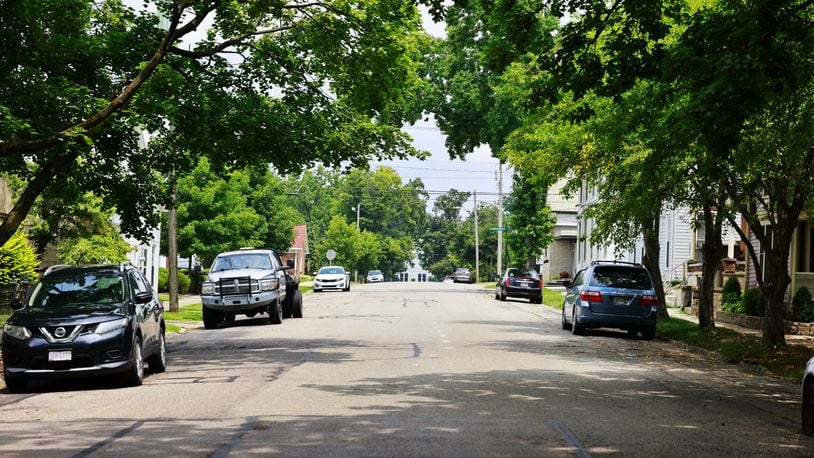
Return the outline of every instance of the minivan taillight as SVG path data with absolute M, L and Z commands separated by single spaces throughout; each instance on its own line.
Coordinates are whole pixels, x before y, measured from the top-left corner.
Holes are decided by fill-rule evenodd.
M 508 278 L 506 278 L 505 283 L 506 286 L 510 286 L 510 279 Z
M 602 302 L 602 297 L 600 291 L 592 291 L 584 291 L 580 293 L 580 300 L 587 302 Z
M 643 306 L 653 306 L 658 304 L 658 300 L 657 296 L 653 295 L 642 295 L 640 299 L 640 304 Z

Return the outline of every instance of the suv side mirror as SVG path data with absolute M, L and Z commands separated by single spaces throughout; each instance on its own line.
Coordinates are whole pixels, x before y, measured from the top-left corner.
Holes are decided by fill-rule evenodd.
M 573 285 L 572 281 L 566 280 L 562 282 L 562 284 L 565 288 L 570 289 Z

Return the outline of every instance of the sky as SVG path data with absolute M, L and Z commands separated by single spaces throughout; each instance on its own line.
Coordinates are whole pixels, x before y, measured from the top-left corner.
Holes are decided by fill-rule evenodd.
M 498 195 L 498 169 L 499 161 L 493 157 L 488 146 L 484 145 L 477 149 L 464 160 L 450 159 L 445 144 L 445 136 L 436 125 L 434 118 L 431 114 L 427 121 L 421 120 L 414 125 L 406 125 L 403 130 L 413 138 L 412 145 L 421 150 L 429 152 L 431 156 L 427 160 L 412 159 L 371 163 L 371 167 L 385 165 L 394 168 L 405 182 L 413 178 L 421 178 L 426 190 L 447 192 L 451 189 L 479 193 L 478 202 L 489 202 L 497 205 Z M 444 23 L 434 23 L 425 6 L 420 6 L 425 30 L 430 34 L 437 37 L 445 37 Z M 511 172 L 503 165 L 503 190 L 504 196 L 511 188 Z M 471 198 L 463 207 L 463 212 L 472 211 L 475 199 Z M 431 193 L 427 208 L 431 210 L 438 193 Z

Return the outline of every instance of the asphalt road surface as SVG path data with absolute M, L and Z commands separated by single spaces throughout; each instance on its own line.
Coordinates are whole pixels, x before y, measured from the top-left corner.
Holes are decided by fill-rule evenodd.
M 0 390 L 0 456 L 243 456 L 266 455 L 335 457 L 360 456 L 716 456 L 813 456 L 814 440 L 799 434 L 799 386 L 685 352 L 670 342 L 637 340 L 622 332 L 596 331 L 577 337 L 561 329 L 559 312 L 523 300 L 499 302 L 476 286 L 452 284 L 383 284 L 353 286 L 351 292 L 327 292 L 305 295 L 305 317 L 270 326 L 266 318 L 244 318 L 215 330 L 196 329 L 170 338 L 168 372 L 148 376 L 141 388 L 122 388 L 103 380 L 37 384 L 29 393 L 11 394 Z

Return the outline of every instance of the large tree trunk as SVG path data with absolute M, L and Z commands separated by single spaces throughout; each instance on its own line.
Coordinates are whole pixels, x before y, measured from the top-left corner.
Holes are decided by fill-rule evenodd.
M 788 265 L 790 247 L 792 238 L 793 230 L 770 228 L 769 233 L 773 233 L 773 239 L 778 242 L 765 251 L 765 269 L 766 275 L 761 287 L 765 302 L 765 313 L 763 343 L 770 348 L 775 348 L 785 346 L 785 322 L 786 310 L 785 297 L 787 289 L 791 282 Z M 781 224 L 787 225 L 793 228 L 797 218 L 793 218 L 795 222 L 787 221 Z
M 650 273 L 654 283 L 654 287 L 658 300 L 658 319 L 669 319 L 669 315 L 666 306 L 664 287 L 659 262 L 660 251 L 659 242 L 659 214 L 657 214 L 649 221 L 643 222 L 642 227 L 645 251 L 645 255 L 643 259 L 643 263 Z
M 703 216 L 705 236 L 702 251 L 702 275 L 700 289 L 699 307 L 698 314 L 700 329 L 711 329 L 715 327 L 714 312 L 714 280 L 720 264 L 723 253 L 722 233 L 722 221 L 720 217 L 714 214 L 711 206 L 708 202 L 703 209 Z

